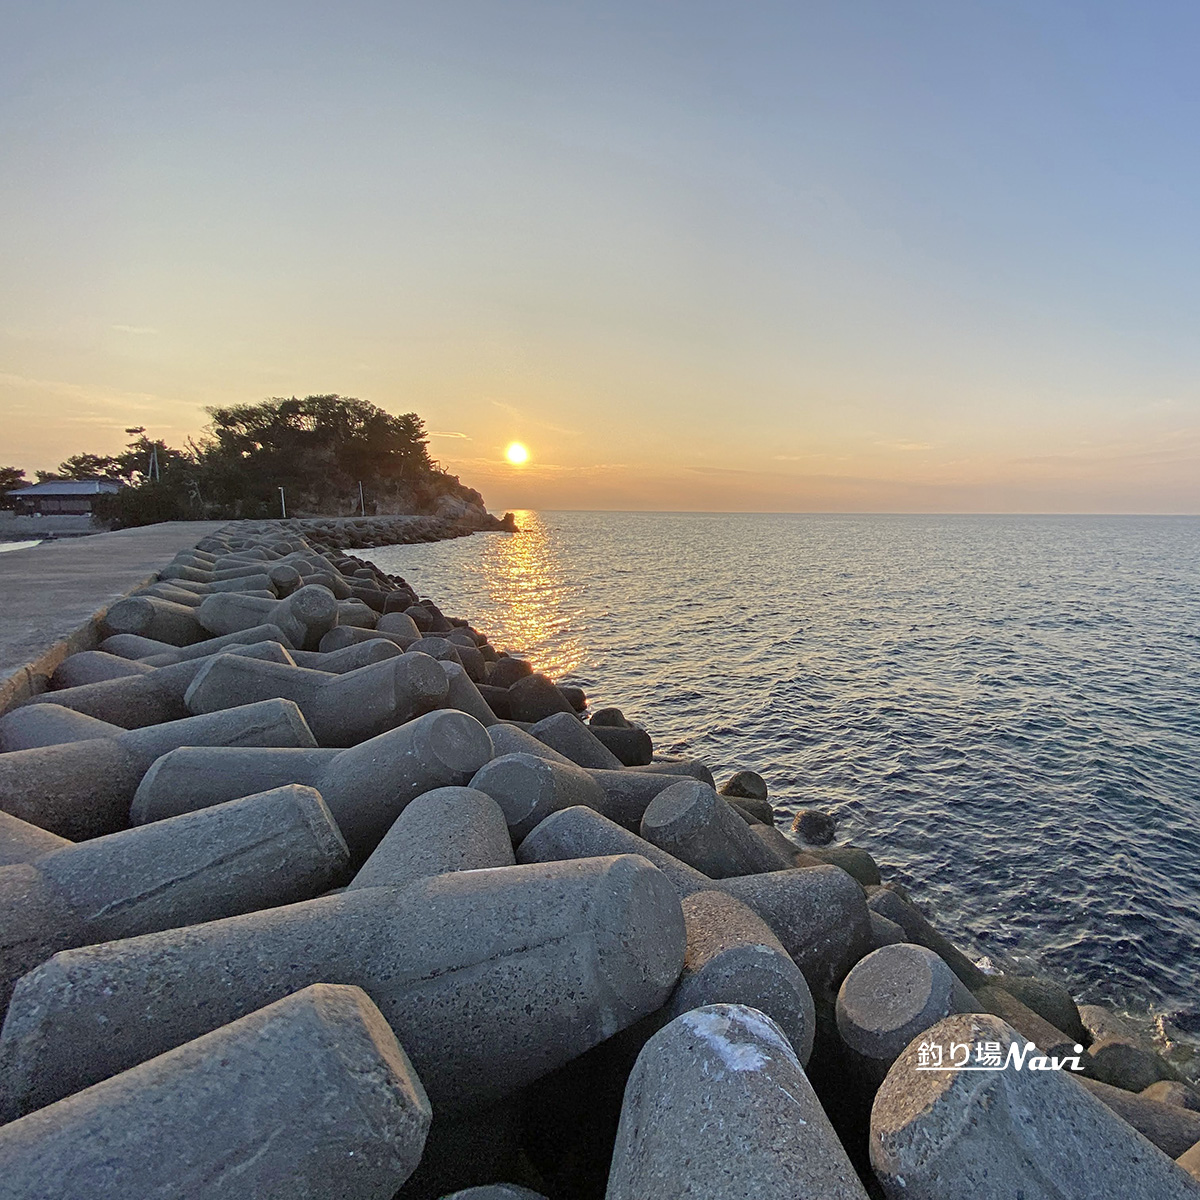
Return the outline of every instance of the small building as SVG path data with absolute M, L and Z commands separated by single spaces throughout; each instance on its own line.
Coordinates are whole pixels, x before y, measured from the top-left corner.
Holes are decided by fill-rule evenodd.
M 109 479 L 94 479 L 90 480 L 60 480 L 38 483 L 29 487 L 12 490 L 6 495 L 16 502 L 16 510 L 19 515 L 91 515 L 96 498 L 101 495 L 117 493 L 121 485 L 118 481 Z

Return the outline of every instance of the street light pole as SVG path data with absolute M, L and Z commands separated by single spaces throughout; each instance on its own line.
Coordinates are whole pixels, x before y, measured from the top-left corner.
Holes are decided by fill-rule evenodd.
M 278 489 L 280 496 L 282 519 L 286 519 L 287 515 L 286 512 L 286 508 L 284 488 L 281 485 Z
M 358 484 L 360 496 L 360 509 L 361 513 L 365 518 L 365 501 L 363 491 L 363 487 L 361 479 Z

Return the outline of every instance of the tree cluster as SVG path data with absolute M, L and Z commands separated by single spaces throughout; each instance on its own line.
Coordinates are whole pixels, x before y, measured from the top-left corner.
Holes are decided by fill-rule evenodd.
M 124 453 L 114 456 L 78 454 L 64 461 L 55 472 L 37 471 L 37 480 L 113 478 L 127 485 L 114 495 L 98 497 L 95 512 L 119 527 L 165 520 L 262 518 L 280 515 L 280 488 L 284 489 L 288 515 L 349 515 L 364 503 L 367 513 L 432 512 L 441 498 L 448 496 L 482 506 L 482 498 L 430 460 L 423 421 L 414 412 L 395 416 L 367 402 L 335 394 L 271 399 L 258 403 L 206 409 L 211 421 L 206 436 L 180 450 L 149 438 L 144 428 L 127 429 L 134 437 Z M 29 483 L 17 468 L 0 468 L 0 495 Z

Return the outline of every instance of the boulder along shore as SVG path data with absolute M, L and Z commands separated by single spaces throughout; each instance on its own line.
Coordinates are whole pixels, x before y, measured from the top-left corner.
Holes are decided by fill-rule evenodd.
M 1200 1094 L 1120 1017 L 1041 977 L 985 974 L 860 847 L 835 844 L 826 814 L 808 810 L 783 830 L 754 762 L 718 781 L 703 761 L 656 756 L 651 731 L 490 643 L 456 608 L 350 554 L 350 550 L 514 525 L 449 512 L 441 517 L 234 522 L 203 538 L 100 617 L 99 646 L 64 656 L 41 691 L 0 716 L 0 1160 L 0 1197 L 438 1198 L 861 1197 L 984 1198 L 1200 1197 Z

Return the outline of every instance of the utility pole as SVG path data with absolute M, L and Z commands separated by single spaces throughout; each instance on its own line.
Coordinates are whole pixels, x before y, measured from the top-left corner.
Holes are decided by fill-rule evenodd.
M 284 489 L 281 485 L 278 489 L 280 497 L 282 520 L 287 518 L 286 509 L 285 494 Z
M 358 484 L 360 497 L 360 509 L 361 513 L 365 518 L 365 501 L 363 491 L 363 487 L 361 479 Z

